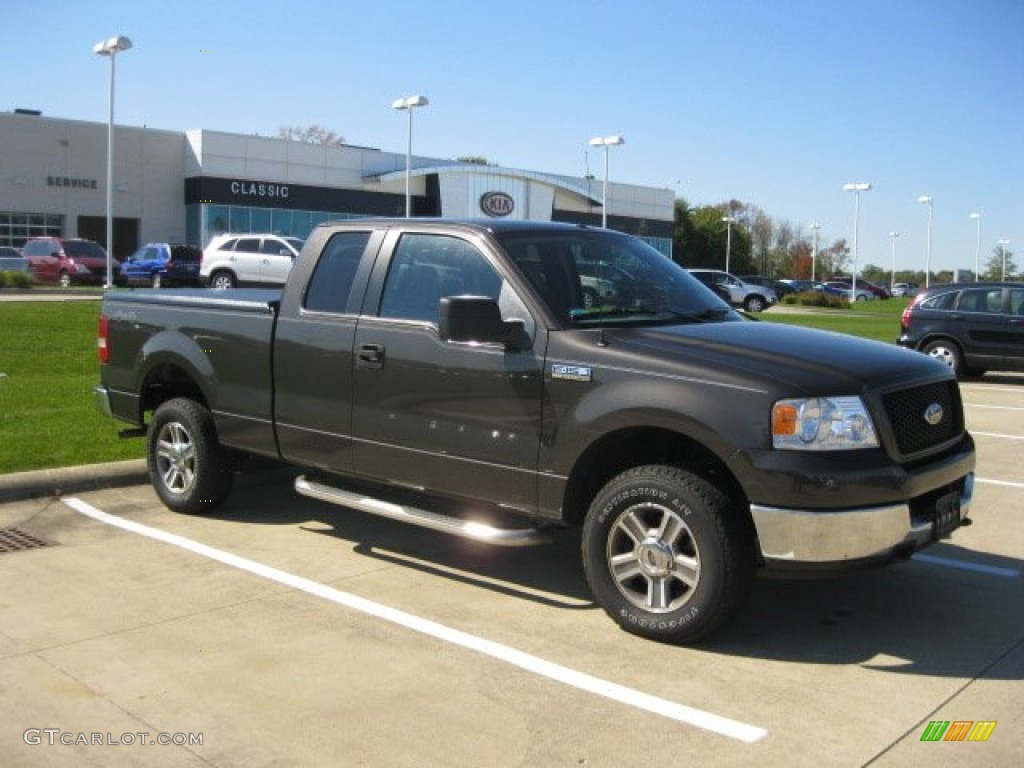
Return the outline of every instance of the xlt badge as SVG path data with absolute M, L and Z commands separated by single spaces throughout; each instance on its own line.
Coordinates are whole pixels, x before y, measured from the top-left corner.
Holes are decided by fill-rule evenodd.
M 592 381 L 592 369 L 588 367 L 574 366 L 558 364 L 552 364 L 551 373 L 553 379 L 560 379 L 573 381 L 588 382 Z

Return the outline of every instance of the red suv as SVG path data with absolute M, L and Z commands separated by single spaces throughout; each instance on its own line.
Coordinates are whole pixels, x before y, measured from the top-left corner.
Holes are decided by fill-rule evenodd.
M 54 237 L 42 237 L 32 239 L 26 242 L 23 249 L 23 256 L 29 264 L 35 280 L 42 283 L 55 283 L 63 287 L 68 287 L 73 284 L 105 284 L 107 272 L 107 253 L 97 242 L 84 239 L 65 239 Z M 114 277 L 120 273 L 120 263 L 115 259 L 111 260 L 111 273 Z

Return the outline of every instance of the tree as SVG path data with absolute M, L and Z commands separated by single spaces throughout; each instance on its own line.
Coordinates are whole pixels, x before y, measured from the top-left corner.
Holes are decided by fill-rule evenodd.
M 999 244 L 993 248 L 992 256 L 986 262 L 984 275 L 985 279 L 996 281 L 1002 280 L 1004 275 L 1007 280 L 1011 279 L 1016 272 L 1017 268 L 1013 260 L 1013 253 L 1004 244 Z
M 457 161 L 462 163 L 487 166 L 492 164 L 485 157 L 479 156 L 461 156 L 456 158 Z
M 344 138 L 333 131 L 316 124 L 306 126 L 284 126 L 279 128 L 277 136 L 284 139 L 306 143 L 330 146 L 338 146 L 344 144 Z

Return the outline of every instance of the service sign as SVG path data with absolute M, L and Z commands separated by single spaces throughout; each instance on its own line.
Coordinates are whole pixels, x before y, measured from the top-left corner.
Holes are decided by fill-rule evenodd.
M 482 195 L 480 199 L 480 208 L 487 215 L 493 217 L 504 217 L 510 215 L 514 209 L 514 201 L 511 196 L 503 192 L 491 191 Z

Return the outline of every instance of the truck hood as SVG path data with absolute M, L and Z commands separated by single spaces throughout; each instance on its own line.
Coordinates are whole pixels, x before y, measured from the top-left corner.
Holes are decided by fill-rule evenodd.
M 889 386 L 907 381 L 953 377 L 948 367 L 922 354 L 891 345 L 843 334 L 761 321 L 757 322 L 724 322 L 651 328 L 617 329 L 606 333 L 610 347 L 621 345 L 617 351 L 627 355 L 659 360 L 666 367 L 665 372 L 705 378 L 717 378 L 733 383 L 770 382 L 797 395 L 852 394 L 880 385 Z

